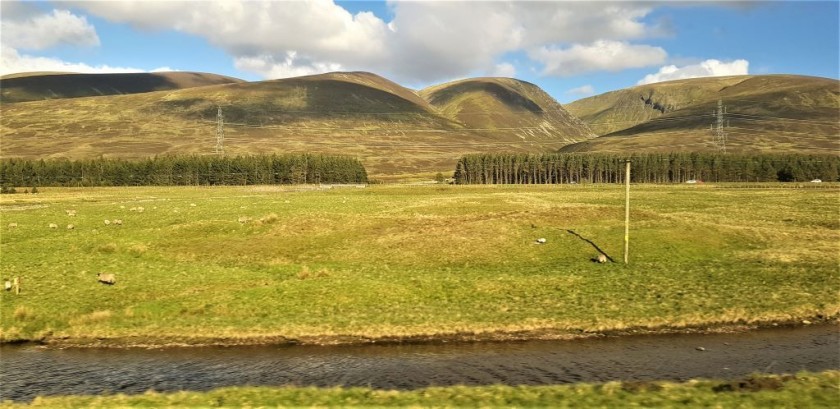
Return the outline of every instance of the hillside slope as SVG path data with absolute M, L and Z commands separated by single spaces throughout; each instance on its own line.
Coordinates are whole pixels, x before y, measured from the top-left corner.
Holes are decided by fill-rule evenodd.
M 420 91 L 420 95 L 427 100 L 445 116 L 462 124 L 466 127 L 488 133 L 512 133 L 524 142 L 550 140 L 559 145 L 583 141 L 596 136 L 585 124 L 565 110 L 562 106 L 536 85 L 511 78 L 476 78 L 457 81 L 430 87 Z
M 715 110 L 719 99 L 725 107 L 724 121 L 727 135 L 726 147 L 728 151 L 747 152 L 752 151 L 837 152 L 840 146 L 840 81 L 823 78 L 788 75 L 758 75 L 691 79 L 644 85 L 616 91 L 580 100 L 567 105 L 568 110 L 579 117 L 601 136 L 590 141 L 564 147 L 562 151 L 591 151 L 716 150 L 710 128 L 716 120 Z
M 242 82 L 242 80 L 214 74 L 190 72 L 88 74 L 72 73 L 45 73 L 26 73 L 3 76 L 0 80 L 0 100 L 4 103 L 26 102 L 31 101 L 111 95 L 131 94 Z
M 534 122 L 508 124 L 497 132 L 471 129 L 470 125 L 442 114 L 439 109 L 416 92 L 374 74 L 351 71 L 269 81 L 236 83 L 144 93 L 2 104 L 3 115 L 0 119 L 0 136 L 3 140 L 2 157 L 49 157 L 86 158 L 103 155 L 128 158 L 180 153 L 213 154 L 216 143 L 217 114 L 220 107 L 224 120 L 224 147 L 227 154 L 302 152 L 352 155 L 360 158 L 373 176 L 444 172 L 451 172 L 457 159 L 465 153 L 496 151 L 531 152 L 553 151 L 572 140 L 553 114 L 532 114 L 546 123 L 543 127 L 552 131 L 527 140 L 515 131 Z M 580 135 L 581 124 L 572 123 L 572 135 Z M 551 101 L 540 101 L 541 106 L 550 107 Z

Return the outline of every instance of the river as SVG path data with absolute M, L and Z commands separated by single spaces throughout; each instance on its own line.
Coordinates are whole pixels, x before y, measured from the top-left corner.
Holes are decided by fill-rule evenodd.
M 801 370 L 817 371 L 840 368 L 840 326 L 831 324 L 789 328 L 776 328 L 729 334 L 691 334 L 608 337 L 570 341 L 540 341 L 497 343 L 450 343 L 409 345 L 212 347 L 145 349 L 48 348 L 35 346 L 0 346 L 0 398 L 26 402 L 38 395 L 141 393 L 145 391 L 207 390 L 234 385 L 362 386 L 383 389 L 411 389 L 432 386 L 505 384 L 510 385 L 539 385 L 618 380 L 684 380 L 701 377 L 730 379 L 754 372 L 791 373 Z

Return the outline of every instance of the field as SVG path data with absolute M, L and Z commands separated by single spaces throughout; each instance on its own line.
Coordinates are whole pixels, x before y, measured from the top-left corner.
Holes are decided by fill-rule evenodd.
M 102 407 L 372 407 L 541 407 L 565 408 L 586 407 L 730 407 L 747 408 L 792 407 L 826 408 L 835 406 L 837 400 L 840 371 L 826 371 L 819 373 L 800 373 L 795 375 L 769 376 L 756 375 L 733 381 L 694 380 L 683 383 L 665 382 L 613 382 L 602 384 L 584 384 L 549 386 L 508 386 L 427 388 L 414 391 L 392 391 L 361 388 L 332 388 L 328 389 L 293 387 L 276 388 L 262 387 L 223 388 L 208 392 L 148 393 L 141 395 L 81 396 L 36 398 L 31 404 L 0 404 L 0 407 L 47 407 L 51 408 Z
M 596 333 L 728 328 L 834 319 L 840 314 L 838 260 L 840 237 L 837 186 L 807 190 L 779 184 L 757 189 L 708 185 L 643 185 L 633 186 L 629 265 L 623 265 L 623 187 L 615 185 L 543 186 L 381 186 L 321 189 L 316 186 L 267 186 L 167 188 L 41 188 L 38 194 L 2 195 L 2 278 L 20 277 L 21 293 L 1 293 L 2 341 L 37 340 L 66 344 L 121 345 L 366 342 L 370 340 L 568 338 Z M 617 262 L 598 264 L 590 260 L 598 255 L 591 241 Z M 113 287 L 97 282 L 97 272 L 116 274 Z

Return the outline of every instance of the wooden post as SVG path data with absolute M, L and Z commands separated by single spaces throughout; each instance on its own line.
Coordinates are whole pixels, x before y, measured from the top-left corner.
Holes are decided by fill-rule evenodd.
M 13 281 L 13 285 L 15 290 L 15 294 L 18 295 L 20 294 L 20 281 L 18 277 L 14 277 Z
M 629 159 L 626 162 L 625 174 L 626 188 L 625 199 L 626 197 L 625 212 L 625 224 L 624 247 L 624 263 L 628 265 L 629 239 L 630 203 L 630 179 L 631 163 Z

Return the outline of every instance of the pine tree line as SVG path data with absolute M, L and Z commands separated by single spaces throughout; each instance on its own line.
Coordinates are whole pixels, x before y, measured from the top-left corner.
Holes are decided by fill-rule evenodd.
M 559 153 L 535 155 L 527 154 L 504 154 L 494 153 L 466 155 L 457 162 L 454 177 L 457 184 L 550 184 L 586 182 L 591 183 L 619 183 L 624 181 L 625 160 L 632 161 L 631 181 L 635 183 L 681 183 L 691 180 L 714 182 L 774 182 L 809 181 L 816 178 L 825 181 L 839 181 L 840 156 L 829 155 L 781 154 L 731 154 L 675 152 L 671 153 L 637 153 L 625 155 L 606 153 Z
M 367 173 L 360 161 L 351 157 L 305 154 L 263 155 L 227 157 L 190 155 L 186 156 L 163 156 L 134 161 L 121 159 L 102 158 L 72 161 L 64 159 L 42 160 L 17 159 L 13 158 L 0 161 L 0 186 L 134 186 L 157 185 L 163 186 L 184 185 L 243 185 L 268 184 L 341 183 L 367 183 Z

